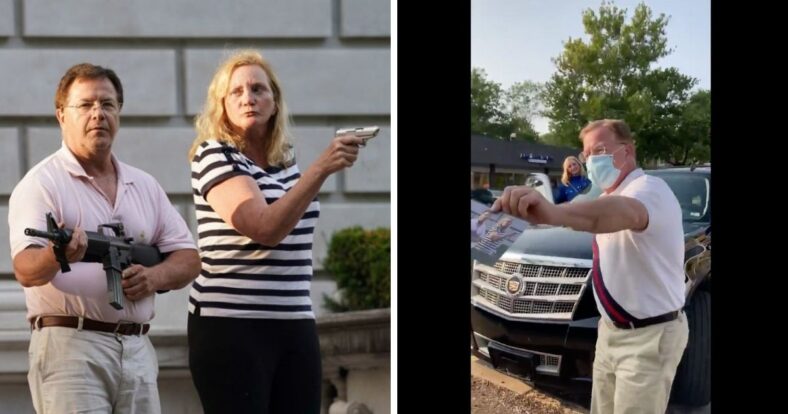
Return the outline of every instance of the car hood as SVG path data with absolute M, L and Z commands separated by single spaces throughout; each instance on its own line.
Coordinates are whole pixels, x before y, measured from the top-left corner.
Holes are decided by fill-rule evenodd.
M 516 241 L 507 251 L 507 253 L 513 253 L 581 259 L 592 260 L 592 239 L 593 235 L 591 233 L 575 231 L 571 229 L 563 227 L 541 226 L 530 227 L 525 229 L 520 237 Z
M 507 255 L 511 253 L 558 257 L 576 259 L 592 260 L 592 244 L 593 234 L 586 232 L 576 231 L 566 227 L 544 226 L 533 226 L 525 229 L 522 234 L 507 251 Z M 695 235 L 703 231 L 710 224 L 702 222 L 683 222 L 685 236 Z

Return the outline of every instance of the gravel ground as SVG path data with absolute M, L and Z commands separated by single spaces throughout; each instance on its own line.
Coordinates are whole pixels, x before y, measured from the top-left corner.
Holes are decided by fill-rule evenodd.
M 588 413 L 588 411 L 571 403 L 563 402 L 553 397 L 536 390 L 532 390 L 519 394 L 481 378 L 471 377 L 471 412 L 475 414 L 563 414 Z

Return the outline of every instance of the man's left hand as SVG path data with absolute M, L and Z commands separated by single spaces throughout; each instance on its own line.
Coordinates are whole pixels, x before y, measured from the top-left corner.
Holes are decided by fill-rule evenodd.
M 122 274 L 123 278 L 122 285 L 125 296 L 130 300 L 135 301 L 146 297 L 155 293 L 158 289 L 160 276 L 154 268 L 150 268 L 135 264 L 125 269 Z

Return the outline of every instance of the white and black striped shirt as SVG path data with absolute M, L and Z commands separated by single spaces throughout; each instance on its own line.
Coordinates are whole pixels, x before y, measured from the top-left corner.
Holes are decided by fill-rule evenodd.
M 310 296 L 310 286 L 312 275 L 312 251 L 313 235 L 320 209 L 316 196 L 294 229 L 277 246 L 264 246 L 239 233 L 221 219 L 204 198 L 212 187 L 233 176 L 248 175 L 255 181 L 269 204 L 274 203 L 295 185 L 301 175 L 296 164 L 286 168 L 269 167 L 263 170 L 229 143 L 209 139 L 199 147 L 191 163 L 193 189 L 202 269 L 190 292 L 189 311 L 193 314 L 199 305 L 199 315 L 244 318 L 284 319 L 314 319 Z

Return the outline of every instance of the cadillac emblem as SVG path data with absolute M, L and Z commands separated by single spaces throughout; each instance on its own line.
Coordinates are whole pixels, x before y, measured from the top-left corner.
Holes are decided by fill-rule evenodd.
M 506 289 L 509 294 L 515 296 L 519 295 L 523 284 L 522 279 L 519 275 L 514 275 L 509 278 L 506 283 Z

